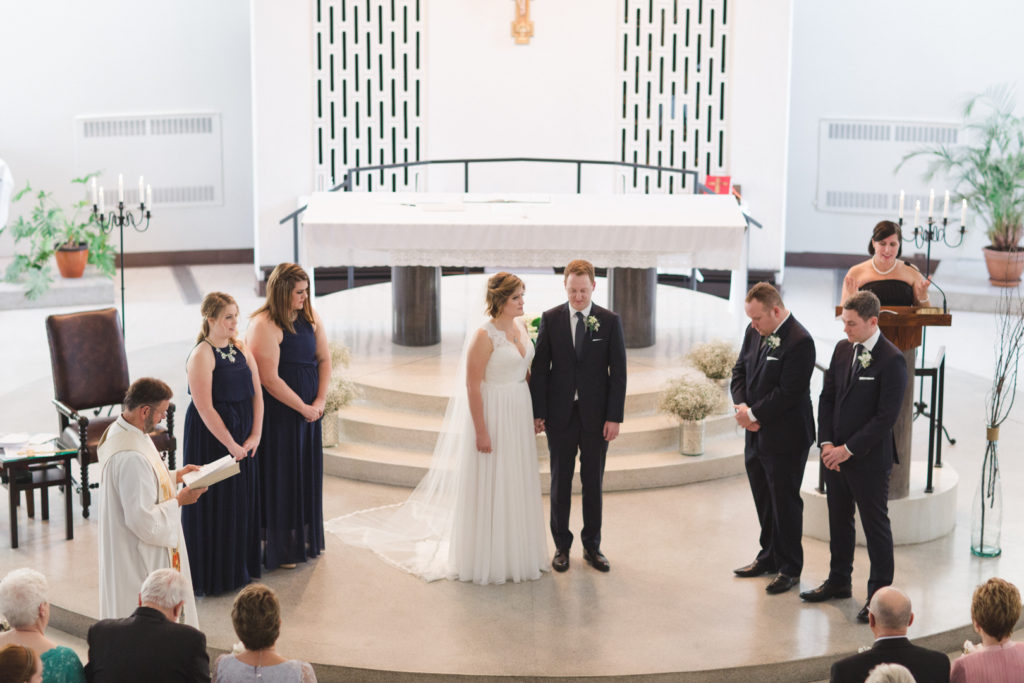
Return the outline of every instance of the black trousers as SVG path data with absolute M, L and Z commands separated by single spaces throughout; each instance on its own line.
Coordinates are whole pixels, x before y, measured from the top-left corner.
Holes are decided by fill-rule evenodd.
M 581 537 L 584 548 L 600 549 L 602 517 L 602 487 L 608 443 L 603 436 L 603 431 L 583 430 L 578 405 L 574 405 L 568 425 L 562 429 L 547 431 L 547 436 L 551 467 L 550 508 L 550 523 L 552 535 L 557 549 L 569 551 L 574 538 L 569 526 L 572 488 L 577 452 L 580 456 L 580 472 L 583 500 L 583 526 Z
M 864 532 L 870 563 L 868 586 L 868 600 L 879 588 L 891 585 L 894 573 L 894 560 L 893 541 L 887 507 L 890 470 L 859 471 L 840 464 L 840 472 L 825 469 L 829 518 L 831 556 L 829 582 L 840 586 L 851 584 L 855 545 L 854 507 L 859 511 Z
M 775 454 L 759 453 L 745 460 L 746 470 L 761 528 L 758 560 L 770 562 L 780 573 L 793 577 L 800 577 L 803 565 L 802 536 L 803 502 L 799 492 L 808 455 L 805 448 L 802 453 L 795 452 Z

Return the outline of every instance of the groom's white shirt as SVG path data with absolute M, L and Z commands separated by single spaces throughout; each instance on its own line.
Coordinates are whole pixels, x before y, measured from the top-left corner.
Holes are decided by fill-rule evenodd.
M 569 320 L 570 331 L 573 344 L 575 348 L 576 320 L 575 315 L 577 311 L 569 304 L 570 313 Z M 584 322 L 590 315 L 593 304 L 591 301 L 586 307 L 580 311 L 583 314 Z

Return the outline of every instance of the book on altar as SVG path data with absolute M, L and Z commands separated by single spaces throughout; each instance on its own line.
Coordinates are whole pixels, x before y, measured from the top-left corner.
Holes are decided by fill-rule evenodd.
M 195 489 L 208 487 L 212 485 L 239 473 L 240 469 L 237 461 L 229 454 L 219 459 L 202 466 L 197 470 L 184 474 L 182 480 L 187 487 Z

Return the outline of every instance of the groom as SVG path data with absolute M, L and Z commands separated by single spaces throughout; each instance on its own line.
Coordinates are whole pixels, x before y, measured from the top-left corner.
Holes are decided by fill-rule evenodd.
M 583 528 L 581 533 L 584 559 L 596 569 L 606 573 L 611 567 L 600 549 L 602 513 L 602 483 L 608 443 L 616 438 L 623 418 L 626 387 L 626 353 L 621 323 L 617 314 L 591 303 L 595 283 L 594 265 L 584 260 L 574 260 L 565 268 L 564 281 L 568 302 L 544 312 L 541 318 L 530 382 L 536 431 L 546 431 L 551 464 L 550 523 L 556 550 L 551 567 L 562 573 L 569 568 L 569 550 L 573 540 L 569 525 L 572 485 L 577 451 L 580 455 L 580 474 L 583 498 Z

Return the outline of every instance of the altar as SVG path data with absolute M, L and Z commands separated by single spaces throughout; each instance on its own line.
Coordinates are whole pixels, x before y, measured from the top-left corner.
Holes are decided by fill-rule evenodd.
M 393 342 L 411 346 L 434 344 L 439 340 L 440 266 L 483 266 L 525 268 L 562 266 L 577 257 L 591 261 L 597 267 L 609 268 L 609 303 L 622 318 L 628 347 L 642 347 L 654 344 L 654 294 L 658 268 L 684 273 L 695 268 L 732 270 L 731 300 L 738 311 L 747 285 L 746 221 L 735 199 L 728 195 L 572 195 L 425 193 L 331 193 L 314 193 L 303 216 L 299 241 L 299 261 L 308 272 L 319 266 L 391 266 L 393 275 Z

